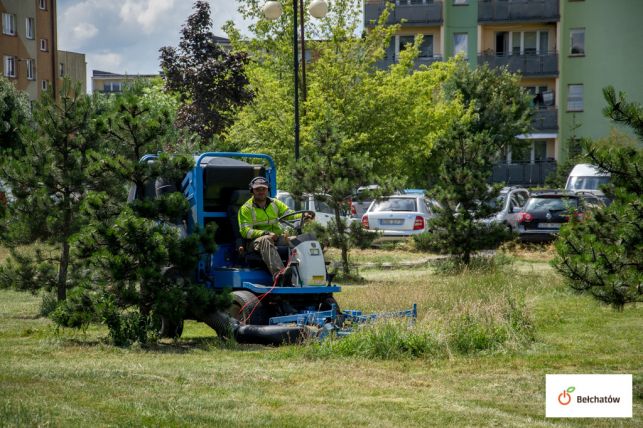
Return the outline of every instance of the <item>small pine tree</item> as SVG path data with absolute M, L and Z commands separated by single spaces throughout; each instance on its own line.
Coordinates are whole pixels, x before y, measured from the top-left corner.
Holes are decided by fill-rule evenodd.
M 83 225 L 80 208 L 90 189 L 96 188 L 101 184 L 90 175 L 91 153 L 100 148 L 102 141 L 100 127 L 94 120 L 97 107 L 96 99 L 80 93 L 79 84 L 74 89 L 69 80 L 65 78 L 57 101 L 52 92 L 46 93 L 36 105 L 33 113 L 35 126 L 22 122 L 22 145 L 14 150 L 4 151 L 1 161 L 4 181 L 11 187 L 15 200 L 10 206 L 0 228 L 3 243 L 11 248 L 11 257 L 4 266 L 0 267 L 0 286 L 34 291 L 42 288 L 56 290 L 58 301 L 65 300 L 68 289 L 81 282 L 81 272 L 75 269 L 76 265 L 71 255 L 72 237 Z M 32 253 L 18 251 L 17 245 L 38 243 L 42 246 Z
M 462 115 L 448 125 L 444 134 L 435 144 L 429 169 L 432 181 L 436 184 L 429 193 L 442 204 L 442 208 L 431 224 L 432 231 L 428 238 L 428 246 L 433 249 L 459 257 L 466 266 L 470 263 L 472 252 L 493 247 L 510 236 L 506 227 L 483 221 L 494 214 L 493 202 L 498 196 L 501 185 L 488 186 L 493 164 L 502 149 L 515 141 L 515 136 L 528 130 L 532 111 L 528 100 L 519 84 L 518 77 L 503 70 L 496 70 L 483 66 L 472 70 L 465 61 L 459 60 L 454 72 L 444 84 L 445 96 L 453 102 L 462 104 Z
M 643 152 L 637 144 L 623 145 L 613 138 L 606 144 L 586 144 L 587 157 L 595 165 L 611 174 L 610 183 L 603 190 L 613 201 L 609 206 L 586 214 L 582 221 L 572 218 L 571 222 L 562 229 L 556 244 L 557 255 L 553 263 L 557 270 L 568 279 L 569 286 L 578 291 L 589 293 L 599 300 L 621 309 L 624 305 L 643 301 L 643 178 Z M 643 108 L 640 104 L 628 102 L 622 93 L 617 97 L 613 87 L 606 87 L 603 92 L 608 105 L 604 110 L 605 115 L 613 120 L 630 126 L 643 142 Z
M 327 230 L 333 235 L 330 239 L 341 251 L 343 275 L 348 276 L 352 275 L 349 260 L 349 250 L 351 246 L 351 240 L 346 222 L 342 217 L 342 213 L 347 207 L 347 199 L 357 187 L 366 183 L 380 183 L 382 187 L 378 191 L 380 195 L 394 186 L 386 177 L 377 175 L 372 160 L 367 153 L 356 153 L 350 149 L 345 136 L 338 132 L 333 123 L 333 114 L 327 113 L 326 119 L 314 132 L 312 150 L 307 150 L 301 160 L 294 166 L 293 181 L 297 186 L 292 192 L 295 197 L 301 198 L 303 193 L 310 193 L 327 203 L 334 212 L 334 225 Z

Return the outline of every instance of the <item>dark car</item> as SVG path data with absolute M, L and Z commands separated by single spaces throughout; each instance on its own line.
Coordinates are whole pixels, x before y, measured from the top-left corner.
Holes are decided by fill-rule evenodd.
M 557 236 L 561 226 L 569 221 L 572 214 L 581 220 L 592 209 L 596 209 L 604 206 L 600 199 L 591 195 L 578 195 L 574 193 L 562 192 L 545 192 L 532 195 L 517 216 L 517 230 L 522 241 L 535 242 L 542 242 L 554 240 Z

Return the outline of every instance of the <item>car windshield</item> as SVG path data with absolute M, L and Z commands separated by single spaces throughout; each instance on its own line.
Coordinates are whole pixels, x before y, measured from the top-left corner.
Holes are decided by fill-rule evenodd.
M 371 212 L 394 211 L 404 211 L 413 212 L 417 211 L 416 203 L 416 199 L 404 198 L 390 198 L 374 202 Z
M 527 203 L 524 210 L 527 211 L 563 211 L 577 207 L 578 202 L 577 198 L 549 197 L 532 197 Z
M 607 176 L 588 176 L 586 177 L 571 177 L 569 185 L 567 190 L 599 190 L 600 186 L 608 183 L 611 177 Z

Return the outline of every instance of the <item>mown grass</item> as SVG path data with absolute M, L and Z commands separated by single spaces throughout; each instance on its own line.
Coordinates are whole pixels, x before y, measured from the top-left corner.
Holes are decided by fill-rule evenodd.
M 418 303 L 419 315 L 415 329 L 385 324 L 342 342 L 275 348 L 221 344 L 207 326 L 188 321 L 183 338 L 176 342 L 166 341 L 151 349 L 112 347 L 104 341 L 106 330 L 92 325 L 86 332 L 56 331 L 48 320 L 38 317 L 40 297 L 6 291 L 0 291 L 0 426 L 374 426 L 640 426 L 643 395 L 641 391 L 643 351 L 641 308 L 629 307 L 620 313 L 569 291 L 547 263 L 518 261 L 508 269 L 482 273 L 468 272 L 457 275 L 437 275 L 432 268 L 365 272 L 366 284 L 348 286 L 336 297 L 342 307 L 367 311 L 397 310 Z M 633 373 L 635 377 L 634 419 L 625 420 L 553 420 L 544 418 L 544 390 L 546 373 Z M 511 332 L 525 332 L 522 328 L 506 329 L 513 321 L 528 322 L 531 337 L 509 337 Z M 495 338 L 495 343 L 475 347 L 464 338 L 479 337 Z M 490 327 L 489 332 L 475 335 L 476 328 Z M 412 351 L 400 352 L 400 343 Z

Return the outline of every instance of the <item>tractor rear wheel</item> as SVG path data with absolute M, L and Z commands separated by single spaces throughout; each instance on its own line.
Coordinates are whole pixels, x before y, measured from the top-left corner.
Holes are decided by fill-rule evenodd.
M 160 316 L 160 327 L 158 333 L 161 338 L 179 338 L 182 334 L 183 329 L 184 325 L 183 319 L 178 322 L 171 320 L 165 316 Z
M 321 311 L 331 310 L 334 304 L 337 312 L 336 322 L 337 326 L 341 327 L 344 321 L 344 317 L 341 313 L 341 308 L 333 296 L 322 299 L 320 306 Z
M 237 290 L 232 292 L 233 302 L 228 311 L 228 314 L 233 318 L 237 320 L 242 324 L 252 324 L 259 325 L 264 324 L 264 315 L 262 306 L 257 296 L 250 292 L 245 290 Z

